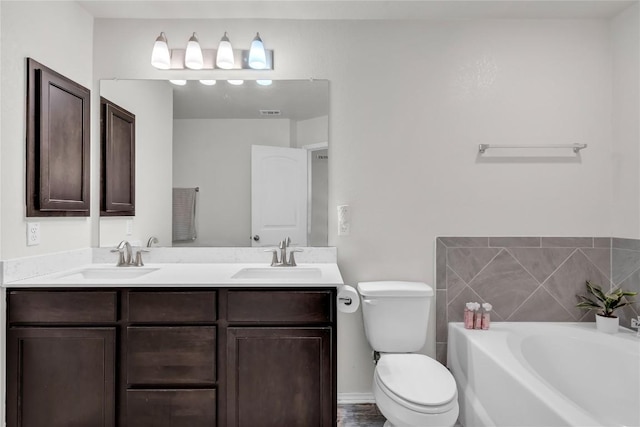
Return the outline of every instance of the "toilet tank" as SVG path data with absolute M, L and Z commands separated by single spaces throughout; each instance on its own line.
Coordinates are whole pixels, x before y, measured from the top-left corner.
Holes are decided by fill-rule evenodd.
M 376 282 L 360 282 L 357 287 L 361 299 L 364 325 L 366 337 L 374 351 L 390 353 L 405 353 L 416 352 L 422 348 L 426 340 L 429 315 L 434 292 L 431 286 L 421 282 L 383 281 Z

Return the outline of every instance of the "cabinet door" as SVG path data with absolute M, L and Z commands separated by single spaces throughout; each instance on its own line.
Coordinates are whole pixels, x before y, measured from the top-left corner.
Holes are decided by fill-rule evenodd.
M 91 91 L 30 58 L 27 62 L 28 73 L 27 84 L 27 217 L 56 216 L 89 216 L 90 204 L 90 93 Z
M 327 427 L 335 425 L 332 407 L 332 377 L 331 348 L 332 327 L 281 328 L 277 327 L 239 327 L 228 328 L 227 343 L 227 408 L 228 426 L 239 427 Z
M 135 216 L 135 115 L 119 106 L 104 98 L 101 98 L 101 212 L 101 216 Z
M 115 425 L 114 403 L 115 399 L 114 385 L 115 377 L 115 328 L 13 328 L 8 331 L 7 354 L 7 427 L 111 427 Z

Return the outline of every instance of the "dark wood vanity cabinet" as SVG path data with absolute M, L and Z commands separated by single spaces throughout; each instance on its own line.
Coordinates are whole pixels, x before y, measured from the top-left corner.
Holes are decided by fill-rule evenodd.
M 7 425 L 24 427 L 115 426 L 116 396 L 116 292 L 83 292 L 67 293 L 40 291 L 17 291 L 8 293 L 7 371 Z
M 71 290 L 12 290 L 8 291 L 7 396 L 7 426 L 12 427 L 68 426 L 195 427 L 305 427 L 336 426 L 336 372 L 335 289 L 259 289 L 218 288 L 214 289 L 132 289 L 83 291 Z

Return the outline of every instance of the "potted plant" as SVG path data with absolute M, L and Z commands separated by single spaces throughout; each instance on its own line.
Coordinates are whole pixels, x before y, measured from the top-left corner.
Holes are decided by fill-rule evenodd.
M 586 309 L 594 309 L 598 310 L 596 317 L 596 326 L 598 331 L 612 334 L 618 332 L 619 322 L 619 318 L 613 314 L 615 310 L 626 305 L 634 302 L 624 298 L 628 296 L 635 296 L 637 292 L 624 291 L 619 288 L 613 289 L 610 293 L 605 293 L 600 286 L 593 284 L 589 281 L 585 281 L 588 292 L 592 295 L 587 296 L 583 295 L 577 295 L 582 300 L 575 307 Z

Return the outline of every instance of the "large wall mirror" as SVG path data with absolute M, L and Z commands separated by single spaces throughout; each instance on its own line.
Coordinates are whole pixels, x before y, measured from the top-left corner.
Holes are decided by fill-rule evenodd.
M 150 237 L 157 237 L 159 246 L 210 246 L 221 247 L 270 246 L 289 236 L 299 246 L 328 246 L 328 142 L 329 82 L 320 80 L 285 80 L 269 82 L 245 81 L 240 86 L 219 80 L 212 86 L 193 79 L 180 86 L 158 80 L 102 80 L 100 86 L 100 95 L 134 114 L 136 118 L 136 215 L 132 218 L 100 217 L 100 246 L 113 246 L 124 238 L 146 244 Z

